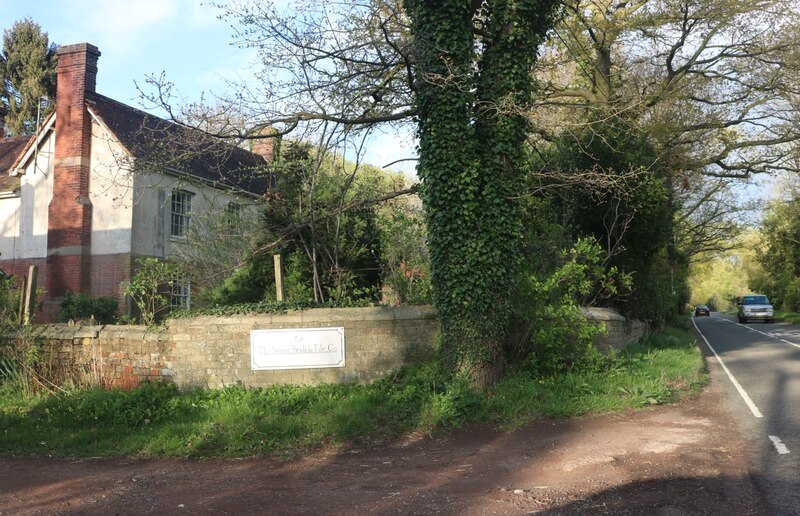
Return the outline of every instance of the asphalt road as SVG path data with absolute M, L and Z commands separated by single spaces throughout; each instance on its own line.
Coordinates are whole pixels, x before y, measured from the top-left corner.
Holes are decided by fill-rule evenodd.
M 728 377 L 726 382 L 727 400 L 739 424 L 739 430 L 750 443 L 752 474 L 770 509 L 770 515 L 800 515 L 800 326 L 783 323 L 767 324 L 760 322 L 739 324 L 734 317 L 712 313 L 711 317 L 694 318 L 695 326 L 705 342 L 706 352 L 720 362 Z

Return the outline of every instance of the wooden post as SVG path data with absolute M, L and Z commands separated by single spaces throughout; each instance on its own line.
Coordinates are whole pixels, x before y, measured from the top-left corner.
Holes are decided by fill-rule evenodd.
M 24 324 L 25 291 L 26 293 L 27 277 L 23 275 L 19 285 L 18 314 L 18 318 L 17 320 L 20 325 Z
M 282 262 L 280 253 L 273 256 L 274 260 L 275 281 L 276 291 L 276 298 L 278 302 L 285 302 L 285 295 L 283 279 L 282 268 Z
M 36 300 L 36 292 L 38 277 L 38 266 L 30 265 L 27 280 L 25 286 L 25 292 L 23 320 L 22 323 L 26 325 L 29 324 L 32 319 L 35 308 Z

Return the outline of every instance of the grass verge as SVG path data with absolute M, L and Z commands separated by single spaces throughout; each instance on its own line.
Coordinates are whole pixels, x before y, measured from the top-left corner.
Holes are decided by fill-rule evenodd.
M 776 322 L 785 322 L 793 324 L 800 324 L 800 313 L 777 310 L 774 314 Z
M 540 418 L 577 416 L 669 402 L 699 389 L 706 381 L 702 359 L 692 337 L 685 330 L 671 329 L 651 337 L 589 369 L 543 378 L 521 372 L 511 376 L 487 392 L 480 393 L 463 384 L 442 382 L 434 363 L 419 364 L 369 385 L 326 385 L 314 387 L 283 386 L 261 389 L 230 387 L 219 390 L 198 390 L 180 393 L 171 385 L 149 384 L 130 392 L 78 388 L 58 394 L 27 395 L 11 374 L 0 380 L 0 454 L 79 456 L 167 456 L 240 457 L 264 455 L 287 457 L 325 446 L 379 444 L 415 430 L 434 431 L 473 422 L 489 423 L 510 430 Z

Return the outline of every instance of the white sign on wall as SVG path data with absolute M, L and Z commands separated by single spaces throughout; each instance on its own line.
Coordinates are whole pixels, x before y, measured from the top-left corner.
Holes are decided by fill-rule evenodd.
M 271 370 L 345 367 L 345 350 L 344 327 L 335 328 L 316 328 L 294 329 L 251 330 L 251 365 L 253 370 Z

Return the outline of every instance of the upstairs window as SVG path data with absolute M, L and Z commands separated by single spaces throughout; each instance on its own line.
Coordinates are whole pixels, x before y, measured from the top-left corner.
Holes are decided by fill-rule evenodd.
M 191 221 L 191 206 L 193 194 L 190 192 L 182 190 L 173 190 L 171 200 L 171 220 L 170 237 L 180 239 L 185 238 Z

